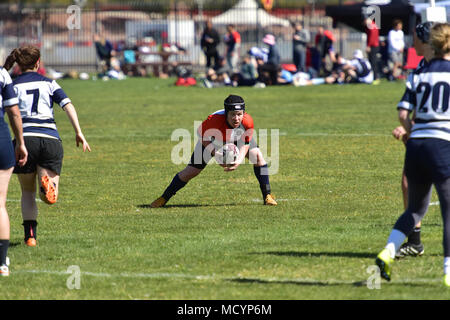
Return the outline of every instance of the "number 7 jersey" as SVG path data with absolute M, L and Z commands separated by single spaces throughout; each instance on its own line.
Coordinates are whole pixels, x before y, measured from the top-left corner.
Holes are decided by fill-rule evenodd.
M 407 88 L 405 93 L 397 108 L 411 111 L 415 111 L 415 115 L 414 124 L 412 128 L 410 138 L 438 138 L 450 141 L 450 111 L 449 107 L 450 91 L 450 61 L 442 59 L 434 59 L 427 63 L 423 63 L 412 73 L 409 76 L 406 84 Z
M 19 107 L 22 119 L 24 136 L 36 136 L 56 139 L 60 139 L 54 118 L 53 102 L 57 103 L 62 107 L 71 102 L 59 85 L 53 80 L 47 78 L 35 72 L 25 72 L 13 80 L 14 88 L 19 100 Z

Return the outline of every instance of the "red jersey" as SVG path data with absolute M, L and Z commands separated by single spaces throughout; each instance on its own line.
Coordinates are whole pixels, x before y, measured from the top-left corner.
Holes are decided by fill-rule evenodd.
M 223 143 L 236 143 L 242 140 L 245 144 L 249 144 L 252 138 L 254 128 L 253 119 L 248 113 L 244 113 L 243 119 L 240 125 L 236 128 L 231 128 L 226 121 L 225 110 L 220 110 L 208 116 L 208 117 L 199 128 L 198 131 L 199 136 L 202 137 L 203 141 L 211 141 L 217 140 Z
M 373 20 L 371 24 L 370 28 L 366 27 L 367 41 L 367 46 L 370 47 L 378 47 L 379 45 L 379 30 L 375 22 Z

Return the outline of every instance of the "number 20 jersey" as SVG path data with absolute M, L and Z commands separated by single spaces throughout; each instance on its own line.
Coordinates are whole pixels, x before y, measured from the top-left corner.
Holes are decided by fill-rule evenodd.
M 405 93 L 397 107 L 399 109 L 404 109 L 415 112 L 414 124 L 411 133 L 410 138 L 437 138 L 450 141 L 450 111 L 449 107 L 450 91 L 450 61 L 441 59 L 434 59 L 427 63 L 421 63 L 414 72 L 410 74 L 406 83 L 407 88 Z
M 19 101 L 19 107 L 22 119 L 24 136 L 36 136 L 56 139 L 60 139 L 54 118 L 53 102 L 57 103 L 62 107 L 71 102 L 59 85 L 53 80 L 47 78 L 35 72 L 25 72 L 13 80 L 14 88 L 17 94 Z

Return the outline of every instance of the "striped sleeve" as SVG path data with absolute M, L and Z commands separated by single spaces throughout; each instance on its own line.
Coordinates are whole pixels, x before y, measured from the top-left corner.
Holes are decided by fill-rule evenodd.
M 71 102 L 71 101 L 60 86 L 54 80 L 51 82 L 52 100 L 57 103 L 62 107 Z
M 413 89 L 414 73 L 411 73 L 408 77 L 407 81 L 406 82 L 406 88 L 404 93 L 400 101 L 397 105 L 397 109 L 402 109 L 406 110 L 411 111 L 413 110 L 416 104 L 416 93 Z
M 0 74 L 1 72 L 2 89 L 1 93 L 2 97 L 2 106 L 5 107 L 10 107 L 18 104 L 18 100 L 11 78 L 9 74 L 5 69 L 1 69 Z

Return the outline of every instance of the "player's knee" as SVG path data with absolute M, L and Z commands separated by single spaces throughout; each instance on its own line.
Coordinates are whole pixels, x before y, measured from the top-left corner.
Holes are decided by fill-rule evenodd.
M 178 173 L 179 178 L 184 182 L 190 182 L 188 181 L 196 177 L 196 176 L 203 170 L 195 168 L 191 166 L 187 166 L 185 169 Z
M 266 161 L 265 161 L 263 156 L 262 153 L 259 148 L 254 148 L 249 151 L 248 156 L 250 163 L 256 166 L 262 166 L 266 164 Z

